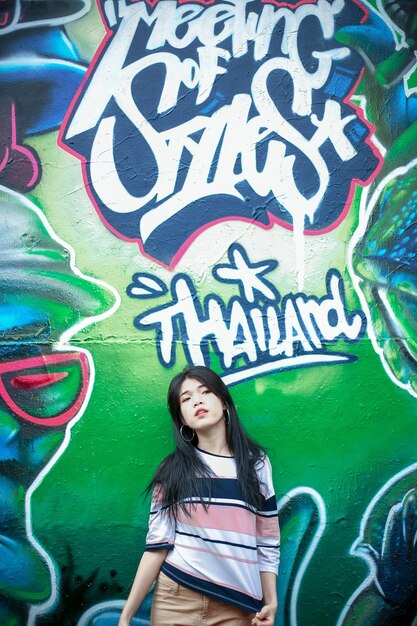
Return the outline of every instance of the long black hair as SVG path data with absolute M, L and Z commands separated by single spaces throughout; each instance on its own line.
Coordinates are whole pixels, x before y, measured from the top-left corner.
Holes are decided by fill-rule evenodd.
M 147 492 L 156 487 L 160 489 L 163 504 L 175 515 L 178 505 L 187 514 L 190 508 L 184 500 L 193 497 L 207 505 L 211 499 L 206 495 L 210 493 L 210 470 L 196 450 L 198 436 L 185 426 L 183 436 L 180 430 L 183 425 L 180 398 L 180 389 L 185 379 L 194 379 L 198 381 L 218 397 L 225 407 L 226 435 L 227 444 L 236 461 L 237 476 L 243 500 L 259 509 L 261 502 L 261 486 L 254 466 L 264 459 L 266 453 L 246 433 L 238 418 L 236 408 L 229 391 L 222 379 L 209 368 L 202 366 L 190 366 L 174 377 L 170 384 L 168 392 L 168 406 L 173 422 L 174 436 L 176 447 L 175 451 L 163 460 L 148 487 Z

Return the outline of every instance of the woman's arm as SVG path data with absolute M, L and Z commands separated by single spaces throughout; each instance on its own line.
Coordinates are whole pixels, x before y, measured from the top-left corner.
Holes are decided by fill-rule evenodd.
M 277 577 L 275 573 L 269 572 L 260 572 L 263 595 L 265 604 L 252 621 L 252 626 L 274 626 L 275 618 L 277 610 L 278 604 L 276 588 L 276 581 Z
M 117 626 L 130 626 L 131 621 L 136 612 L 143 601 L 151 586 L 156 578 L 167 555 L 168 550 L 157 550 L 153 551 L 145 551 L 139 563 L 138 569 L 127 600 Z
M 262 488 L 263 500 L 257 512 L 256 522 L 257 552 L 264 603 L 263 608 L 256 615 L 252 622 L 253 626 L 273 626 L 278 605 L 276 585 L 280 554 L 280 534 L 277 505 L 272 476 L 272 468 L 269 460 L 266 456 L 257 471 Z

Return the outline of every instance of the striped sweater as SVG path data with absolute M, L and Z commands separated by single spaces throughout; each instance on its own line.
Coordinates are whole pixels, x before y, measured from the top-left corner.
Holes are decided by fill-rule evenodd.
M 206 511 L 201 501 L 195 500 L 188 517 L 179 507 L 176 521 L 163 506 L 155 490 L 153 495 L 145 550 L 169 549 L 169 553 L 162 567 L 164 573 L 179 584 L 196 591 L 251 612 L 257 612 L 262 607 L 262 594 L 260 572 L 270 572 L 277 573 L 279 561 L 279 529 L 276 500 L 272 480 L 271 466 L 267 456 L 257 463 L 256 470 L 262 487 L 263 503 L 259 511 L 243 500 L 238 483 L 234 458 L 214 455 L 197 448 L 197 452 L 212 471 L 211 502 Z

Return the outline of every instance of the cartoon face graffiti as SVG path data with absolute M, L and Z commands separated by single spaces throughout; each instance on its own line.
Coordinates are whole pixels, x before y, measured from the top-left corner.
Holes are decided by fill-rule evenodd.
M 86 351 L 74 351 L 64 343 L 76 330 L 109 313 L 113 298 L 103 285 L 84 277 L 74 265 L 70 251 L 57 240 L 39 210 L 16 193 L 0 187 L 0 290 L 2 295 L 0 305 L 0 488 L 2 500 L 0 519 L 0 623 L 4 626 L 27 623 L 31 605 L 46 601 L 51 596 L 51 574 L 48 566 L 30 535 L 30 525 L 27 491 L 41 471 L 61 451 L 68 426 L 79 418 L 86 403 L 91 387 L 93 368 L 91 358 Z
M 12 30 L 24 29 L 43 24 L 51 25 L 64 23 L 80 17 L 88 11 L 90 7 L 90 0 L 73 0 L 69 2 L 66 0 L 54 0 L 54 3 L 47 0 L 37 0 L 37 3 L 30 0 L 0 0 L 0 30 L 6 33 Z
M 373 498 L 366 510 L 361 523 L 360 532 L 349 553 L 364 560 L 369 568 L 369 574 L 348 601 L 338 621 L 336 626 L 390 626 L 409 626 L 416 623 L 417 609 L 416 597 L 417 583 L 417 553 L 415 540 L 417 529 L 417 502 L 416 477 L 417 465 L 413 464 L 390 479 Z
M 417 234 L 417 163 L 415 156 L 417 101 L 415 94 L 407 95 L 405 76 L 415 65 L 415 52 L 417 17 L 413 0 L 382 0 L 381 5 L 405 44 L 397 50 L 390 28 L 374 15 L 366 32 L 360 28 L 339 32 L 338 38 L 357 48 L 368 61 L 361 87 L 367 99 L 368 109 L 382 112 L 376 120 L 376 136 L 387 148 L 384 165 L 369 195 L 362 203 L 361 220 L 352 245 L 352 267 L 356 286 L 369 319 L 373 344 L 383 363 L 385 370 L 394 382 L 415 396 L 417 392 L 416 304 Z M 415 464 L 390 479 L 374 497 L 366 510 L 361 522 L 360 535 L 349 552 L 364 560 L 369 568 L 369 574 L 348 600 L 336 626 L 364 625 L 369 626 L 408 626 L 415 623 L 417 574 L 416 531 L 417 527 L 416 468 Z
M 361 81 L 360 90 L 366 97 L 367 111 L 376 126 L 375 134 L 379 141 L 387 148 L 383 167 L 362 204 L 360 224 L 351 245 L 353 278 L 370 323 L 372 341 L 388 374 L 394 382 L 414 395 L 417 393 L 417 352 L 414 338 L 415 334 L 417 229 L 417 170 L 415 156 L 415 146 L 417 115 L 417 99 L 415 94 L 408 96 L 405 81 L 406 73 L 416 66 L 415 54 L 416 28 L 415 4 L 407 1 L 384 0 L 382 4 L 391 20 L 391 28 L 399 29 L 404 44 L 398 51 L 389 25 L 374 13 L 369 16 L 367 29 L 363 24 L 353 28 L 342 28 L 336 35 L 337 39 L 357 49 L 367 61 L 367 68 Z M 381 111 L 377 118 L 371 114 L 372 110 Z
M 415 342 L 415 335 L 417 236 L 417 171 L 415 165 L 398 171 L 396 175 L 390 176 L 388 181 L 377 198 L 369 217 L 364 237 L 358 242 L 353 260 L 354 270 L 361 279 L 360 288 L 369 306 L 369 313 L 372 323 L 378 352 L 387 366 L 387 371 L 396 382 L 413 393 L 417 394 L 417 352 Z
M 20 624 L 26 623 L 28 604 L 47 600 L 51 592 L 50 574 L 48 566 L 26 536 L 25 515 L 25 492 L 37 475 L 61 444 L 65 434 L 65 423 L 77 414 L 82 405 L 87 391 L 89 370 L 85 354 L 69 353 L 55 354 L 51 352 L 40 356 L 20 358 L 0 362 L 0 481 L 4 507 L 0 523 L 0 550 L 2 563 L 8 566 L 0 576 L 2 592 L 0 598 L 0 620 L 2 624 L 13 624 L 18 615 Z
M 85 67 L 73 43 L 69 38 L 62 25 L 78 18 L 89 9 L 90 3 L 86 0 L 59 0 L 52 2 L 45 0 L 34 2 L 30 0 L 0 0 L 0 183 L 16 191 L 27 192 L 37 184 L 41 176 L 41 162 L 35 150 L 25 142 L 27 137 L 47 132 L 59 127 L 65 113 L 64 102 L 73 96 L 85 73 Z

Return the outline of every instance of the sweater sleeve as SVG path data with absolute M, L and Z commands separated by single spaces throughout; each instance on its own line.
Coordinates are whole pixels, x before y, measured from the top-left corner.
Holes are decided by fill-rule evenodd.
M 161 488 L 157 486 L 153 489 L 148 531 L 146 539 L 145 551 L 166 549 L 170 550 L 174 548 L 175 534 L 175 521 L 168 508 L 163 506 L 163 493 Z
M 266 455 L 258 464 L 257 473 L 261 484 L 262 502 L 261 506 L 257 511 L 256 525 L 257 543 L 257 551 L 260 572 L 271 572 L 277 574 L 279 565 L 280 553 L 280 535 L 277 506 L 272 477 L 272 470 L 270 462 Z

